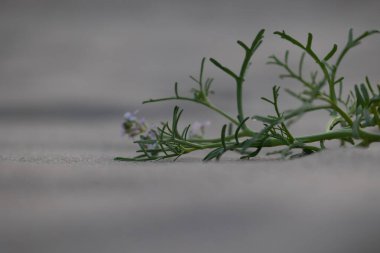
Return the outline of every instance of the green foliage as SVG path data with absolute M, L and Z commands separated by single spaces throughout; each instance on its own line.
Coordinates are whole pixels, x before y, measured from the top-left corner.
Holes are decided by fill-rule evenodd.
M 239 72 L 235 72 L 213 58 L 208 59 L 212 64 L 233 79 L 236 85 L 236 103 L 237 117 L 232 116 L 220 109 L 211 102 L 210 95 L 215 93 L 210 89 L 214 79 L 204 77 L 206 58 L 202 59 L 198 77 L 190 76 L 197 86 L 191 90 L 192 96 L 182 96 L 179 91 L 179 84 L 175 83 L 173 96 L 164 98 L 147 100 L 142 103 L 152 103 L 172 100 L 193 102 L 206 107 L 225 118 L 228 122 L 222 126 L 219 138 L 209 139 L 191 134 L 194 125 L 189 125 L 183 129 L 179 129 L 179 124 L 183 111 L 176 105 L 174 109 L 171 122 L 162 122 L 159 127 L 148 128 L 144 121 L 138 120 L 134 114 L 129 113 L 123 124 L 124 131 L 133 138 L 140 133 L 138 140 L 133 141 L 140 147 L 137 151 L 138 155 L 132 158 L 117 157 L 116 160 L 125 161 L 145 161 L 172 158 L 176 159 L 181 156 L 199 150 L 212 150 L 202 159 L 205 161 L 218 160 L 228 151 L 233 151 L 241 154 L 242 160 L 257 156 L 266 147 L 280 147 L 266 154 L 270 155 L 278 154 L 285 158 L 297 157 L 317 152 L 325 148 L 324 143 L 329 140 L 337 140 L 342 144 L 349 143 L 353 145 L 368 146 L 372 143 L 380 141 L 380 135 L 368 130 L 369 126 L 380 128 L 380 85 L 374 86 L 366 76 L 364 83 L 356 85 L 346 98 L 344 98 L 344 77 L 338 77 L 338 71 L 343 59 L 350 50 L 360 44 L 363 39 L 380 32 L 375 30 L 367 31 L 355 38 L 352 28 L 348 34 L 347 43 L 342 47 L 334 44 L 329 51 L 320 56 L 313 49 L 313 35 L 309 33 L 305 43 L 282 31 L 273 33 L 302 51 L 297 68 L 291 67 L 289 63 L 289 51 L 286 51 L 283 60 L 274 55 L 270 56 L 268 64 L 279 66 L 285 73 L 279 75 L 280 79 L 289 78 L 299 83 L 300 88 L 284 90 L 291 96 L 300 102 L 301 106 L 285 111 L 280 111 L 279 104 L 280 87 L 274 85 L 271 98 L 262 97 L 261 99 L 273 107 L 274 113 L 270 115 L 263 115 L 245 116 L 243 108 L 243 91 L 246 73 L 254 54 L 262 43 L 265 31 L 261 30 L 255 37 L 250 46 L 239 40 L 236 42 L 244 51 L 244 58 Z M 289 126 L 308 112 L 322 110 L 329 113 L 331 118 L 327 124 L 327 131 L 307 136 L 294 136 L 290 131 Z M 316 64 L 317 69 L 305 76 L 304 69 L 304 61 L 306 56 L 310 57 Z M 246 123 L 253 120 L 262 124 L 262 130 L 254 131 L 248 127 Z

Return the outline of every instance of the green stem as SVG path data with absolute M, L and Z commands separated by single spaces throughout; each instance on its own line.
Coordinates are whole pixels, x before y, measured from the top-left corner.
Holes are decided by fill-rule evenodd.
M 239 122 L 242 122 L 246 117 L 244 116 L 243 103 L 243 84 L 245 80 L 245 75 L 250 63 L 252 57 L 254 53 L 260 45 L 262 43 L 263 37 L 265 31 L 263 28 L 256 36 L 252 43 L 250 47 L 247 47 L 243 42 L 242 44 L 245 51 L 245 56 L 240 70 L 239 77 L 235 78 L 237 87 L 236 93 L 237 97 L 237 102 L 238 118 Z M 244 121 L 241 127 L 242 129 L 247 131 L 252 132 L 246 125 Z
M 329 96 L 332 102 L 332 103 L 337 104 L 337 100 L 335 90 L 334 84 L 334 80 L 330 75 L 325 65 L 314 52 L 311 48 L 304 47 L 303 45 L 300 45 L 301 48 L 316 62 L 321 69 L 328 83 L 329 87 Z
M 295 137 L 295 140 L 299 141 L 303 143 L 310 143 L 323 141 L 327 140 L 342 139 L 352 138 L 353 136 L 352 129 L 348 128 L 346 129 L 341 129 L 322 133 L 306 136 Z M 265 147 L 275 147 L 284 145 L 284 141 L 271 137 L 269 137 L 263 144 L 259 139 L 257 142 L 253 142 L 251 145 L 252 148 Z M 361 137 L 369 142 L 380 141 L 380 135 L 372 133 L 367 132 L 361 129 L 359 131 Z M 197 146 L 201 149 L 217 148 L 221 146 L 219 140 L 219 143 L 211 143 Z M 180 140 L 179 140 L 175 141 L 181 144 L 189 144 Z M 233 145 L 236 143 L 227 143 L 227 145 Z
M 346 129 L 342 129 L 326 132 L 313 135 L 297 137 L 295 139 L 304 143 L 309 143 L 322 141 L 326 140 L 343 139 L 352 138 L 353 136 L 352 130 L 353 129 L 350 128 Z M 366 140 L 370 142 L 380 141 L 380 135 L 372 133 L 370 133 L 361 129 L 359 129 L 359 134 L 361 138 Z M 263 147 L 271 147 L 280 146 L 284 143 L 280 140 L 272 138 L 268 138 L 264 143 Z M 252 147 L 257 147 L 258 143 L 254 143 L 253 142 Z
M 243 89 L 242 86 L 243 82 L 239 81 L 237 81 L 237 108 L 239 117 L 239 121 L 242 121 L 244 118 L 243 106 L 242 99 L 243 101 L 242 94 Z M 245 123 L 242 125 L 242 129 L 247 129 L 247 127 Z
M 213 105 L 209 102 L 204 102 L 190 98 L 184 97 L 169 97 L 167 98 L 155 99 L 151 99 L 143 102 L 143 104 L 150 103 L 165 101 L 174 100 L 181 100 L 193 102 L 203 105 L 212 110 L 218 113 L 229 120 L 231 122 L 236 125 L 239 125 L 239 122 L 233 118 L 229 115 L 222 111 L 218 108 Z
M 286 71 L 288 71 L 289 74 L 291 78 L 293 78 L 300 82 L 311 90 L 315 89 L 314 88 L 313 85 L 309 83 L 300 76 L 296 75 L 293 70 L 290 69 L 287 65 L 283 64 L 282 63 L 282 67 L 284 67 Z
M 333 104 L 335 105 L 337 104 L 337 100 L 335 90 L 335 80 L 331 77 L 330 76 L 327 70 L 325 65 L 321 62 L 317 63 L 319 64 L 324 74 L 329 86 L 329 96 Z
M 219 138 L 216 138 L 212 139 L 188 139 L 189 142 L 198 143 L 220 143 L 221 141 L 221 139 Z M 239 138 L 246 137 L 253 137 L 258 134 L 257 133 L 249 130 L 242 130 L 238 135 Z M 235 135 L 225 136 L 225 140 L 228 141 L 235 139 Z
M 363 139 L 364 139 L 370 143 L 373 142 L 380 141 L 380 135 L 378 134 L 368 132 L 361 129 L 359 129 L 359 136 Z
M 348 139 L 353 137 L 352 128 L 348 128 L 346 129 L 342 129 L 321 133 L 313 135 L 296 137 L 294 139 L 303 143 L 311 143 L 335 139 L 339 140 L 344 139 Z M 187 146 L 184 150 L 182 155 L 198 150 L 217 148 L 221 146 L 219 138 L 214 140 L 219 142 L 211 143 L 197 144 L 189 141 L 177 139 L 172 139 L 173 142 Z M 251 144 L 251 148 L 274 147 L 281 146 L 285 145 L 283 141 L 272 137 L 269 137 L 263 144 L 260 140 Z M 380 141 L 380 135 L 372 133 L 359 129 L 360 138 L 364 139 L 368 144 L 372 142 Z M 140 159 L 135 159 L 123 158 L 119 157 L 114 160 L 125 161 L 138 161 L 157 160 L 153 157 L 147 157 Z M 227 147 L 233 149 L 237 146 L 235 142 L 229 142 L 231 143 L 226 143 Z M 168 155 L 165 158 L 175 157 L 179 155 L 176 154 Z M 230 136 L 225 138 L 225 142 L 234 138 Z M 240 135 L 248 137 L 249 133 L 243 133 Z M 305 147 L 313 148 L 309 146 L 305 146 Z
M 297 109 L 293 110 L 292 110 L 288 113 L 284 115 L 285 120 L 288 120 L 294 117 L 300 116 L 300 114 L 313 111 L 322 110 L 332 109 L 332 106 L 330 105 L 320 105 L 318 106 L 303 106 Z
M 321 69 L 329 86 L 329 97 L 332 103 L 336 105 L 337 103 L 337 101 L 334 84 L 334 80 L 330 75 L 326 67 L 326 66 L 312 50 L 302 46 L 300 47 L 305 50 L 305 51 L 318 65 Z
M 351 126 L 353 125 L 353 121 L 352 120 L 338 105 L 328 98 L 322 97 L 319 98 L 324 101 L 329 103 L 332 109 L 336 111 L 342 118 L 344 118 L 347 123 Z
M 237 91 L 237 108 L 239 117 L 239 121 L 241 121 L 245 118 L 243 108 L 243 88 L 244 78 L 246 71 L 248 67 L 249 62 L 253 54 L 251 51 L 247 51 L 242 65 L 241 68 L 240 74 L 238 79 L 236 79 Z M 243 131 L 248 129 L 245 123 L 242 126 Z

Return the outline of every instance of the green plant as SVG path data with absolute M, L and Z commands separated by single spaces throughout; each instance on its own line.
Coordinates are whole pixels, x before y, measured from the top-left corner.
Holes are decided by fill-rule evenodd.
M 212 57 L 209 61 L 233 79 L 236 86 L 237 117 L 227 114 L 212 103 L 210 98 L 213 79 L 204 77 L 205 58 L 202 59 L 199 76 L 190 78 L 198 85 L 192 91 L 192 97 L 180 95 L 178 89 L 178 82 L 174 86 L 174 95 L 166 98 L 146 100 L 142 103 L 153 103 L 171 100 L 194 102 L 208 108 L 224 117 L 229 122 L 221 127 L 220 137 L 215 139 L 207 139 L 200 135 L 191 134 L 191 124 L 181 130 L 177 127 L 183 111 L 175 105 L 171 122 L 163 122 L 160 126 L 149 129 L 144 122 L 138 119 L 135 114 L 127 114 L 123 124 L 125 132 L 131 136 L 140 136 L 135 142 L 139 145 L 138 155 L 132 158 L 117 157 L 116 160 L 125 161 L 145 161 L 179 157 L 197 150 L 212 149 L 204 158 L 204 161 L 217 160 L 227 151 L 234 151 L 240 153 L 242 159 L 248 159 L 257 155 L 265 147 L 280 147 L 280 149 L 269 154 L 279 154 L 283 157 L 291 157 L 309 154 L 325 149 L 324 142 L 330 140 L 339 140 L 343 146 L 346 142 L 354 145 L 367 146 L 374 142 L 380 142 L 380 134 L 369 130 L 370 126 L 380 128 L 380 85 L 374 87 L 366 77 L 364 83 L 354 86 L 354 90 L 350 91 L 348 97 L 343 98 L 344 78 L 338 76 L 338 71 L 343 59 L 350 50 L 360 44 L 364 38 L 380 32 L 375 30 L 366 32 L 355 38 L 351 28 L 346 45 L 339 52 L 338 47 L 335 43 L 331 50 L 321 57 L 313 49 L 313 36 L 309 32 L 306 45 L 283 31 L 273 33 L 284 40 L 292 44 L 302 51 L 297 70 L 293 69 L 289 64 L 289 52 L 287 50 L 283 59 L 271 55 L 268 63 L 281 67 L 286 72 L 279 77 L 297 80 L 303 87 L 299 92 L 292 90 L 284 90 L 290 95 L 301 102 L 301 106 L 291 110 L 281 111 L 278 104 L 278 100 L 280 88 L 275 85 L 272 90 L 272 98 L 260 98 L 265 102 L 269 103 L 274 109 L 273 115 L 263 115 L 247 116 L 243 111 L 243 91 L 246 72 L 254 54 L 262 43 L 265 31 L 261 30 L 250 45 L 237 41 L 245 53 L 241 66 L 240 71 L 236 73 Z M 331 116 L 325 132 L 299 137 L 292 134 L 289 129 L 290 124 L 299 119 L 306 113 L 319 110 L 327 111 Z M 306 56 L 310 57 L 315 63 L 319 70 L 311 73 L 309 77 L 305 77 L 303 72 L 304 60 Z M 262 131 L 254 131 L 247 126 L 246 122 L 254 119 L 262 123 Z M 323 74 L 319 78 L 318 73 Z M 298 153 L 293 152 L 300 149 Z

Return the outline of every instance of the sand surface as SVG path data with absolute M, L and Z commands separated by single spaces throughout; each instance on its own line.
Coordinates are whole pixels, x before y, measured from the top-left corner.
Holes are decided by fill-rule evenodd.
M 322 153 L 291 161 L 278 161 L 256 160 L 245 162 L 229 157 L 219 162 L 201 163 L 197 154 L 174 162 L 124 163 L 111 160 L 116 155 L 133 154 L 133 148 L 115 133 L 118 125 L 115 121 L 84 123 L 66 123 L 64 128 L 60 122 L 44 122 L 27 126 L 20 121 L 1 123 L 2 131 L 0 153 L 0 252 L 72 253 L 123 252 L 208 252 L 286 252 L 378 252 L 380 248 L 379 238 L 380 234 L 380 156 L 380 146 L 376 145 L 366 150 L 349 148 L 341 150 L 333 148 Z

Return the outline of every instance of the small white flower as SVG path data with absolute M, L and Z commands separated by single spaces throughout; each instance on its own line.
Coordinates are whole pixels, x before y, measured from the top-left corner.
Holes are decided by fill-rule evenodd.
M 212 122 L 208 121 L 203 122 L 195 121 L 191 126 L 190 132 L 189 133 L 190 137 L 195 138 L 193 137 L 198 138 L 202 137 L 205 133 L 206 126 L 207 127 L 211 125 L 211 123 Z
M 157 139 L 156 131 L 155 130 L 151 128 L 145 134 L 140 136 L 141 139 L 146 140 L 151 140 L 152 142 L 148 144 L 145 145 L 145 148 L 148 150 L 153 150 L 157 149 L 158 146 Z
M 130 112 L 126 112 L 123 117 L 124 117 L 124 121 L 122 125 L 123 131 L 123 133 L 128 135 L 129 137 L 133 138 L 138 135 L 144 133 L 147 129 L 147 127 L 145 123 L 145 119 L 138 119 L 136 115 L 139 112 L 137 111 L 136 111 L 132 113 Z
M 130 112 L 126 112 L 123 117 L 125 120 L 133 121 L 137 120 L 137 116 L 135 115 L 138 113 L 137 109 L 136 111 L 132 113 Z

